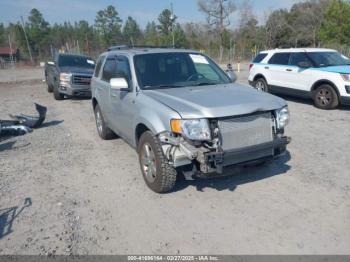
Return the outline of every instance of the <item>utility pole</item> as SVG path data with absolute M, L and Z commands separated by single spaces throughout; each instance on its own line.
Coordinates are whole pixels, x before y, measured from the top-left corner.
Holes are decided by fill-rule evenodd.
M 173 7 L 173 3 L 171 3 L 171 20 L 172 36 L 172 45 L 174 49 L 175 47 L 175 42 L 174 27 L 174 18 Z
M 11 37 L 9 33 L 8 38 L 10 50 L 10 59 L 12 65 L 13 62 L 13 53 L 12 46 Z
M 24 32 L 25 37 L 27 45 L 28 50 L 30 57 L 32 63 L 33 63 L 33 59 L 31 51 L 29 44 L 28 38 L 25 30 L 24 21 L 22 15 L 21 17 L 21 21 L 22 21 L 21 25 Z

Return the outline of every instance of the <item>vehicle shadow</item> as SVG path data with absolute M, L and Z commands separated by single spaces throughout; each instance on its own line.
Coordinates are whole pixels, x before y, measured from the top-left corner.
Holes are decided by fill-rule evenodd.
M 65 121 L 63 120 L 54 120 L 49 122 L 45 122 L 38 128 L 41 129 L 39 128 L 44 128 L 54 126 L 56 126 L 61 124 Z
M 91 96 L 69 96 L 65 98 L 65 99 L 73 101 L 80 101 L 91 100 Z
M 5 151 L 11 150 L 15 144 L 17 142 L 15 141 L 11 141 L 9 142 L 5 142 L 7 143 L 0 144 L 0 152 Z M 0 138 L 0 143 L 7 140 L 11 138 L 12 137 L 2 137 L 4 138 Z
M 13 232 L 12 227 L 14 220 L 22 213 L 24 209 L 31 206 L 32 202 L 31 198 L 26 198 L 24 202 L 24 204 L 18 211 L 18 206 L 2 209 L 0 211 L 0 240 L 4 237 L 8 235 Z
M 285 155 L 266 164 L 261 166 L 251 167 L 239 167 L 230 171 L 231 172 L 225 173 L 225 177 L 221 177 L 206 179 L 201 179 L 190 181 L 186 181 L 182 174 L 180 175 L 174 190 L 174 192 L 183 190 L 188 187 L 191 186 L 195 187 L 197 191 L 203 192 L 205 188 L 210 188 L 215 189 L 218 191 L 222 191 L 226 190 L 233 191 L 240 185 L 250 183 L 269 178 L 275 176 L 285 174 L 292 167 L 286 163 L 291 159 L 291 155 L 288 151 Z
M 293 102 L 302 104 L 307 105 L 313 106 L 314 108 L 314 104 L 312 100 L 311 99 L 295 97 L 296 96 L 283 95 L 279 94 L 275 96 L 277 96 L 280 97 L 289 102 Z M 340 105 L 339 107 L 334 110 L 338 110 L 345 111 L 350 111 L 350 106 L 346 106 Z M 321 110 L 320 108 L 319 110 Z

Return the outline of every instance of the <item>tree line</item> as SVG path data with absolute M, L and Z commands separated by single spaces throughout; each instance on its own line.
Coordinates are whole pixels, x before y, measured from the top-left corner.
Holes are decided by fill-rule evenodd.
M 255 55 L 259 50 L 283 47 L 333 47 L 349 54 L 350 36 L 350 3 L 345 0 L 306 0 L 295 4 L 289 9 L 278 9 L 265 14 L 265 19 L 257 18 L 249 1 L 219 0 L 198 0 L 198 8 L 206 17 L 205 21 L 180 24 L 176 15 L 169 9 L 164 9 L 155 20 L 148 22 L 143 29 L 133 17 L 129 16 L 124 22 L 115 7 L 111 5 L 97 12 L 94 25 L 83 20 L 72 23 L 68 22 L 51 24 L 46 21 L 42 13 L 36 8 L 32 9 L 27 19 L 5 25 L 0 22 L 0 46 L 9 46 L 9 42 L 20 49 L 24 59 L 29 59 L 29 52 L 36 59 L 45 59 L 50 57 L 58 50 L 88 54 L 94 57 L 109 46 L 126 44 L 135 46 L 140 45 L 170 46 L 174 43 L 176 47 L 190 48 L 204 51 L 218 60 L 247 59 Z M 231 24 L 232 17 L 237 18 L 238 24 Z

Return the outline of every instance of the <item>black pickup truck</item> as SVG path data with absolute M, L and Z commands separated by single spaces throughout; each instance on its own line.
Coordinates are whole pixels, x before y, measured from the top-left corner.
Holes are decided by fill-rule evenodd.
M 95 65 L 94 60 L 89 57 L 81 55 L 69 54 L 58 54 L 53 61 L 47 62 L 45 66 L 45 76 L 47 87 L 48 92 L 53 92 L 55 100 L 62 100 L 66 96 L 82 96 L 91 97 L 91 91 L 90 84 L 94 69 Z

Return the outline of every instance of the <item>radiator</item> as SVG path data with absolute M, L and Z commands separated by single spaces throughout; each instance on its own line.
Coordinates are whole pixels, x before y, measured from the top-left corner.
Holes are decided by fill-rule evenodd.
M 273 141 L 272 124 L 272 119 L 271 114 L 269 111 L 268 113 L 264 113 L 246 116 L 237 117 L 225 119 L 221 119 L 218 123 L 220 131 L 222 148 L 224 151 L 228 151 L 247 147 L 261 144 Z

